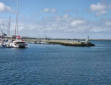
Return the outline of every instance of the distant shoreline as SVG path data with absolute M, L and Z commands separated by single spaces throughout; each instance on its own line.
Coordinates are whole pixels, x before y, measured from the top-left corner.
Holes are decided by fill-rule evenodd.
M 39 38 L 27 37 L 23 37 L 23 39 L 43 39 L 56 40 L 85 40 L 85 38 L 76 38 L 72 39 L 68 38 Z M 98 40 L 105 41 L 103 40 L 110 41 L 111 41 L 111 39 L 88 39 L 91 40 Z
M 73 38 L 75 39 L 67 38 L 41 38 L 29 37 L 22 37 L 22 39 L 30 39 L 43 40 L 47 40 L 45 39 L 50 40 L 85 40 L 87 38 Z M 111 39 L 90 39 L 88 40 L 92 40 L 105 41 L 111 41 Z M 12 37 L 5 37 L 9 39 Z

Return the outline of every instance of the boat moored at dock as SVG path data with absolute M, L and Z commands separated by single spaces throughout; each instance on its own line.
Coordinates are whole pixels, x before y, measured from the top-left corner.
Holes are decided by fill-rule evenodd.
M 26 42 L 24 40 L 20 39 L 15 39 L 17 40 L 12 41 L 12 43 L 10 43 L 10 47 L 17 48 L 26 48 L 27 46 Z

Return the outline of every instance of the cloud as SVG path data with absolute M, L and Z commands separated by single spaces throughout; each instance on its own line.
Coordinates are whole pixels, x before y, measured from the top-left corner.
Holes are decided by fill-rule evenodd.
M 88 34 L 91 38 L 109 38 L 111 37 L 110 33 L 111 35 L 111 19 L 93 21 L 87 20 L 83 18 L 82 19 L 78 18 L 75 18 L 69 15 L 67 15 L 69 17 L 63 17 L 66 16 L 66 14 L 62 16 L 52 16 L 45 19 L 44 18 L 41 20 L 35 23 L 29 23 L 23 22 L 19 22 L 19 32 L 21 36 L 38 37 L 46 37 L 46 36 L 50 38 L 50 37 L 53 38 L 83 38 L 87 37 Z M 11 25 L 12 26 L 11 29 L 11 33 L 14 34 L 15 22 L 13 21 Z M 8 25 L 8 20 L 4 21 L 2 20 L 0 21 L 7 22 Z M 7 27 L 5 28 L 7 29 Z M 5 31 L 7 32 L 7 30 Z M 105 37 L 106 36 L 108 37 Z
M 75 26 L 73 27 L 84 24 L 85 22 L 85 20 L 80 19 L 82 20 L 78 19 L 77 20 L 73 20 L 71 23 L 71 26 Z
M 62 17 L 67 18 L 70 16 L 68 14 L 63 14 L 65 15 Z
M 104 36 L 108 36 L 105 38 L 111 37 L 110 35 L 111 33 L 111 20 L 104 20 L 92 21 L 84 19 L 76 18 L 72 17 L 68 15 L 68 18 L 64 17 L 66 15 L 61 16 L 49 17 L 46 19 L 44 19 L 35 24 L 25 24 L 21 25 L 20 33 L 23 35 L 27 36 L 36 37 L 45 37 L 46 34 L 48 37 L 57 38 L 83 38 L 87 36 L 88 35 L 92 36 L 93 37 L 94 35 L 94 38 L 104 38 Z
M 42 11 L 46 13 L 56 13 L 57 10 L 54 8 L 44 8 Z
M 90 5 L 90 9 L 91 11 L 96 13 L 97 16 L 106 14 L 107 12 L 107 6 L 106 5 L 101 3 L 96 3 L 98 4 L 92 4 Z
M 3 3 L 4 2 L 0 2 L 0 12 L 11 11 L 11 8 Z
M 109 20 L 105 22 L 106 27 L 107 26 L 111 26 L 111 20 Z

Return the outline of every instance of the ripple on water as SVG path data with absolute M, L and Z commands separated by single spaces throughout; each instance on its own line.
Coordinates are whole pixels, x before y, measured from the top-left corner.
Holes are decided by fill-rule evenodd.
M 111 83 L 111 58 L 111 51 L 110 53 L 111 48 L 110 46 L 111 42 L 101 42 L 101 43 L 98 41 L 94 43 L 97 43 L 96 47 L 87 48 L 73 47 L 68 47 L 57 45 L 33 45 L 33 44 L 27 49 L 21 49 L 23 50 L 17 49 L 5 49 L 0 48 L 0 85 L 110 85 Z M 101 48 L 102 46 L 102 50 Z

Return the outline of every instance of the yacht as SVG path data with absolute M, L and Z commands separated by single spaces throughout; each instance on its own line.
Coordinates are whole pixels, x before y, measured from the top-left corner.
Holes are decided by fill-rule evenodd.
M 8 47 L 17 48 L 26 48 L 27 47 L 27 43 L 19 36 L 16 36 L 16 39 L 11 41 L 10 41 L 8 45 L 10 46 Z
M 17 40 L 12 41 L 12 44 L 11 42 L 9 46 L 13 48 L 26 48 L 27 46 L 26 42 L 24 40 L 20 39 L 15 39 Z

